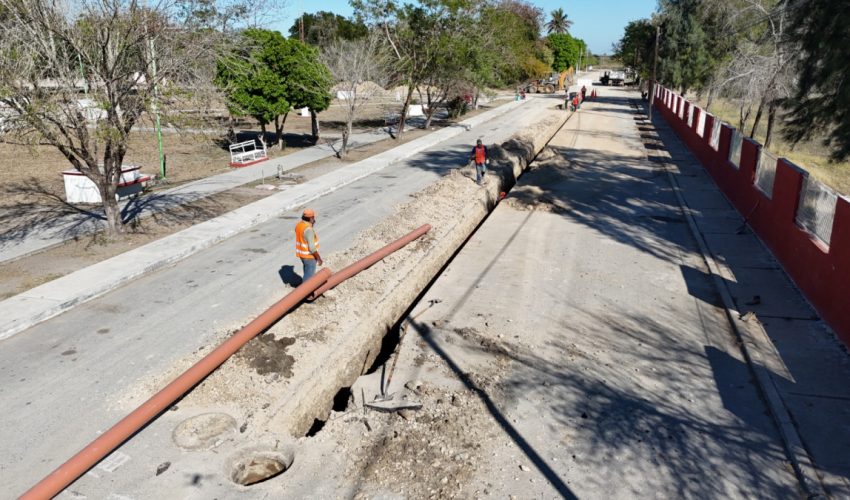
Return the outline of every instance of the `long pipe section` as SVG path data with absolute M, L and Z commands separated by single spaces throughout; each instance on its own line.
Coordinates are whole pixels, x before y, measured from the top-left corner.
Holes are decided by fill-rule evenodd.
M 314 300 L 327 291 L 362 271 L 370 267 L 387 256 L 427 233 L 432 228 L 430 224 L 425 224 L 403 237 L 395 241 L 376 251 L 335 273 L 328 279 L 326 283 L 314 291 L 308 298 L 308 300 Z
M 232 336 L 120 421 L 43 479 L 20 497 L 25 500 L 50 498 L 58 494 L 143 427 L 180 397 L 201 381 L 250 340 L 270 326 L 325 282 L 332 274 L 329 269 L 323 269 L 280 300 Z

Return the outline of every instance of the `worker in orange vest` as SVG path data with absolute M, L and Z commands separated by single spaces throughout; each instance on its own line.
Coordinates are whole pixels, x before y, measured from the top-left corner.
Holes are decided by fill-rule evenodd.
M 473 149 L 469 160 L 475 161 L 476 175 L 476 181 L 480 186 L 484 179 L 486 172 L 486 165 L 489 161 L 487 158 L 487 150 L 481 139 L 478 139 L 476 145 Z
M 323 261 L 319 253 L 319 240 L 314 228 L 316 217 L 315 211 L 309 208 L 303 210 L 302 219 L 295 227 L 295 242 L 296 256 L 302 261 L 303 267 L 303 281 L 307 280 L 315 274 L 317 266 L 323 265 Z

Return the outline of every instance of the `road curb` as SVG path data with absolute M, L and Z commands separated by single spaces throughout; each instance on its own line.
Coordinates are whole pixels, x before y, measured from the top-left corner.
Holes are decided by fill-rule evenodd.
M 459 123 L 434 132 L 346 167 L 344 178 L 334 171 L 330 173 L 178 232 L 148 244 L 87 267 L 4 300 L 0 304 L 0 341 L 7 339 L 41 322 L 65 312 L 78 305 L 98 297 L 139 277 L 177 262 L 250 228 L 364 178 L 380 170 L 419 153 L 519 107 L 526 101 L 513 101 Z
M 760 323 L 742 321 L 726 282 L 732 277 L 726 275 L 710 250 L 696 222 L 695 217 L 685 201 L 676 177 L 672 171 L 670 161 L 661 162 L 691 233 L 697 243 L 715 286 L 721 298 L 728 321 L 740 343 L 742 351 L 778 430 L 788 457 L 802 490 L 809 499 L 827 498 L 810 457 L 803 444 L 795 425 L 790 411 L 785 404 L 764 362 L 766 356 L 776 355 L 774 347 Z M 646 110 L 642 104 L 638 104 L 637 109 Z M 655 124 L 646 120 L 654 129 Z M 687 151 L 687 147 L 681 146 Z

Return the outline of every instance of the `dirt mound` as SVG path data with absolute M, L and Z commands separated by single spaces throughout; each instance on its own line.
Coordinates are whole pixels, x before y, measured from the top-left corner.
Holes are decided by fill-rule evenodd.
M 562 190 L 566 188 L 570 178 L 569 172 L 573 167 L 565 156 L 554 149 L 546 147 L 537 157 L 523 177 L 523 183 L 511 191 L 510 196 L 504 201 L 513 209 L 524 211 L 539 211 L 557 213 L 565 213 L 570 210 L 568 204 L 564 199 Z

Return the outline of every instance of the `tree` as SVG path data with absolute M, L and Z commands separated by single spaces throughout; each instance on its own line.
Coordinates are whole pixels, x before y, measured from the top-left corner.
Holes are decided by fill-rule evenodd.
M 368 36 L 368 29 L 362 21 L 348 19 L 335 13 L 324 11 L 313 13 L 306 13 L 294 21 L 289 30 L 290 39 L 300 39 L 301 30 L 303 21 L 304 42 L 317 47 L 324 47 L 338 40 L 354 40 Z
M 324 48 L 321 57 L 336 81 L 346 117 L 346 126 L 342 133 L 342 145 L 338 157 L 343 158 L 348 154 L 348 146 L 353 124 L 357 118 L 362 108 L 373 97 L 380 92 L 389 80 L 389 57 L 383 44 L 380 33 L 372 33 L 366 37 L 353 40 L 337 39 Z
M 798 77 L 795 92 L 789 104 L 789 111 L 785 116 L 785 137 L 795 144 L 821 134 L 825 135 L 822 143 L 831 150 L 831 160 L 840 161 L 850 157 L 850 87 L 847 83 L 847 58 L 846 42 L 850 33 L 846 15 L 847 9 L 846 3 L 821 0 L 811 0 L 792 13 L 791 24 L 794 28 L 789 39 L 802 49 L 797 62 Z
M 330 91 L 333 81 L 329 71 L 318 59 L 318 50 L 295 40 L 285 39 L 279 32 L 255 28 L 249 28 L 243 32 L 241 45 L 237 46 L 233 52 L 219 59 L 217 66 L 216 84 L 220 86 L 226 95 L 230 112 L 238 116 L 242 115 L 253 116 L 260 124 L 264 135 L 268 124 L 274 123 L 276 139 L 280 148 L 284 146 L 283 131 L 288 114 L 293 108 L 310 107 L 313 124 L 312 131 L 314 138 L 318 138 L 318 123 L 316 113 L 327 108 L 331 101 Z
M 282 148 L 283 142 L 281 116 L 285 116 L 293 107 L 288 98 L 288 90 L 283 69 L 288 54 L 287 41 L 280 33 L 267 30 L 250 28 L 244 31 L 240 43 L 233 51 L 218 60 L 215 82 L 225 94 L 229 111 L 236 116 L 251 116 L 259 122 L 264 137 L 269 124 L 274 122 L 276 138 Z
M 200 31 L 216 31 L 220 33 L 227 33 L 243 27 L 261 27 L 285 7 L 287 0 L 172 0 L 177 19 L 187 28 Z
M 551 34 L 546 39 L 548 45 L 551 49 L 554 56 L 554 60 L 552 64 L 552 70 L 559 72 L 563 71 L 571 67 L 575 67 L 579 60 L 583 47 L 583 42 L 574 38 L 568 34 Z
M 491 85 L 505 85 L 540 77 L 551 71 L 553 60 L 552 52 L 543 40 L 539 38 L 543 14 L 540 9 L 528 3 L 515 0 L 505 0 L 494 5 L 486 6 L 481 10 L 476 22 L 483 40 L 479 45 L 482 50 L 482 63 L 492 74 Z
M 615 46 L 614 56 L 625 64 L 632 65 L 642 78 L 648 78 L 651 72 L 656 32 L 655 28 L 647 18 L 627 23 L 623 36 Z
M 319 132 L 318 113 L 327 109 L 332 101 L 330 92 L 333 85 L 333 76 L 327 66 L 320 61 L 319 50 L 295 40 L 290 40 L 288 44 L 288 53 L 282 63 L 287 99 L 294 108 L 309 108 L 311 116 L 311 135 L 316 142 L 319 138 Z
M 549 22 L 546 23 L 547 33 L 552 34 L 552 33 L 561 34 L 567 34 L 573 23 L 569 18 L 562 8 L 558 8 L 550 13 L 551 18 Z
M 408 4 L 398 5 L 390 0 L 355 0 L 351 3 L 359 11 L 364 13 L 383 34 L 392 54 L 395 58 L 400 82 L 407 87 L 406 96 L 402 109 L 397 130 L 397 137 L 403 137 L 407 117 L 413 95 L 419 85 L 423 83 L 435 69 L 441 53 L 447 45 L 445 40 L 464 30 L 462 26 L 474 18 L 477 5 L 473 2 L 459 2 L 455 0 L 424 0 L 416 4 Z
M 45 144 L 57 148 L 73 167 L 94 182 L 100 190 L 108 232 L 113 235 L 123 231 L 123 223 L 116 199 L 123 161 L 132 129 L 161 97 L 178 96 L 184 103 L 206 89 L 211 50 L 215 43 L 216 33 L 197 33 L 172 23 L 168 10 L 143 8 L 136 0 L 91 0 L 79 4 L 74 16 L 69 15 L 61 3 L 50 0 L 0 0 L 0 6 L 7 16 L 0 26 L 0 103 L 4 108 L 4 127 L 0 134 L 1 140 Z M 168 117 L 168 107 L 159 110 Z
M 727 38 L 718 25 L 721 20 L 708 11 L 704 0 L 659 0 L 661 29 L 664 39 L 659 48 L 659 79 L 678 89 L 684 94 L 690 89 L 702 89 L 710 82 L 716 70 L 729 48 Z

